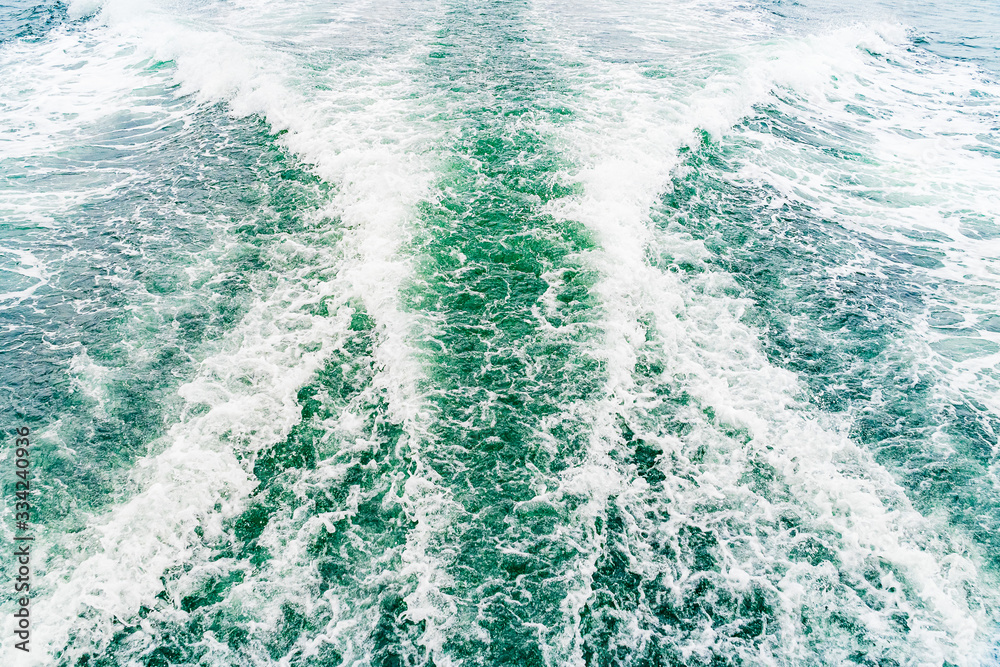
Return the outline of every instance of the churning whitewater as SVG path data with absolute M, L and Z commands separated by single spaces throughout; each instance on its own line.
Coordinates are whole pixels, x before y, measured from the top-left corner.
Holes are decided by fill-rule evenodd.
M 865 665 L 1000 666 L 1000 7 L 983 0 L 860 3 L 712 0 L 288 0 L 10 0 L 0 5 L 0 396 L 5 432 L 32 430 L 30 652 L 17 648 L 15 436 L 0 451 L 3 485 L 2 664 L 71 667 L 167 666 L 598 667 Z

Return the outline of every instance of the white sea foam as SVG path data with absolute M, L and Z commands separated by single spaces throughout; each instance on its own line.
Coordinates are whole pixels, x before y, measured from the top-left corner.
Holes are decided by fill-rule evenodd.
M 961 554 L 972 547 L 960 538 L 934 537 L 942 526 L 917 514 L 888 474 L 845 435 L 847 423 L 812 413 L 800 403 L 801 389 L 795 376 L 768 363 L 754 332 L 741 322 L 744 304 L 729 295 L 732 278 L 711 270 L 686 280 L 651 267 L 646 257 L 665 253 L 703 267 L 707 250 L 683 233 L 657 232 L 650 223 L 649 212 L 668 185 L 679 148 L 698 145 L 697 129 L 710 132 L 718 141 L 757 106 L 791 93 L 813 100 L 818 113 L 828 111 L 831 76 L 850 81 L 893 66 L 876 63 L 868 52 L 898 52 L 905 41 L 902 29 L 892 25 L 873 28 L 858 26 L 814 37 L 750 40 L 754 32 L 724 21 L 716 31 L 694 32 L 712 35 L 724 43 L 703 45 L 702 53 L 673 53 L 680 62 L 711 62 L 702 89 L 642 75 L 649 66 L 603 62 L 573 35 L 550 22 L 546 28 L 563 40 L 567 58 L 587 65 L 577 80 L 587 93 L 574 110 L 582 119 L 563 134 L 582 168 L 566 178 L 584 182 L 584 194 L 571 202 L 559 202 L 552 212 L 564 219 L 581 221 L 596 232 L 603 249 L 591 258 L 604 277 L 598 288 L 607 312 L 605 357 L 608 362 L 610 399 L 595 440 L 591 465 L 568 473 L 566 491 L 584 486 L 594 500 L 583 511 L 599 515 L 612 498 L 646 534 L 672 529 L 643 519 L 643 508 L 650 506 L 645 480 L 623 476 L 605 455 L 618 439 L 613 414 L 640 415 L 660 401 L 632 376 L 639 349 L 647 346 L 643 316 L 653 314 L 665 379 L 674 378 L 716 416 L 687 437 L 704 441 L 712 453 L 688 485 L 674 476 L 670 504 L 674 524 L 712 522 L 699 514 L 708 506 L 743 496 L 736 481 L 749 457 L 762 457 L 781 473 L 813 529 L 842 535 L 839 557 L 848 571 L 874 555 L 896 565 L 916 587 L 913 599 L 894 595 L 893 605 L 916 618 L 904 652 L 924 664 L 978 664 L 990 626 L 989 616 L 966 602 L 965 584 L 976 580 L 976 565 Z M 817 605 L 825 574 L 798 565 L 779 582 L 785 653 L 758 657 L 765 664 L 786 664 L 810 656 L 800 637 L 797 617 L 804 604 Z M 567 600 L 567 627 L 577 634 L 563 638 L 564 650 L 573 650 L 575 664 L 583 664 L 578 625 L 602 539 L 594 533 L 591 558 L 580 564 L 581 591 Z M 756 538 L 751 561 L 726 560 L 732 585 L 739 588 L 752 579 L 763 584 L 768 561 L 777 558 L 774 539 Z M 634 570 L 647 576 L 689 577 L 694 574 L 670 570 L 636 540 Z M 759 497 L 740 520 L 766 524 L 783 510 Z M 682 442 L 650 432 L 641 437 L 682 458 Z M 718 424 L 746 431 L 748 442 L 742 447 L 715 431 Z M 873 633 L 890 633 L 876 614 L 867 611 L 866 624 Z M 708 636 L 686 649 L 705 656 L 714 640 Z M 707 22 L 706 13 L 694 14 L 678 20 L 679 27 Z M 633 616 L 634 649 L 641 648 L 643 633 Z M 962 138 L 938 147 L 952 158 Z M 982 166 L 971 162 L 958 172 L 968 176 Z M 899 80 L 885 86 L 892 90 L 907 84 Z M 979 195 L 990 199 L 995 187 Z M 735 44 L 724 42 L 733 30 Z
M 47 664 L 73 634 L 90 639 L 71 645 L 63 660 L 106 645 L 113 618 L 131 618 L 163 588 L 162 576 L 184 565 L 192 570 L 178 585 L 194 585 L 214 567 L 193 531 L 200 525 L 208 539 L 220 537 L 223 519 L 241 511 L 255 484 L 246 467 L 254 452 L 285 437 L 301 413 L 295 395 L 344 338 L 355 298 L 377 322 L 376 385 L 386 394 L 393 419 L 407 426 L 418 471 L 401 487 L 401 503 L 417 524 L 402 560 L 417 584 L 407 600 L 411 615 L 428 623 L 430 642 L 441 614 L 426 602 L 438 587 L 435 563 L 424 552 L 425 532 L 440 521 L 441 493 L 422 469 L 412 433 L 422 415 L 412 386 L 418 374 L 406 338 L 410 324 L 398 305 L 400 284 L 408 274 L 408 264 L 399 257 L 414 203 L 426 195 L 430 170 L 423 153 L 430 136 L 414 111 L 412 83 L 406 80 L 413 56 L 404 49 L 390 61 L 344 63 L 322 93 L 295 88 L 301 63 L 244 32 L 235 38 L 227 26 L 248 23 L 240 12 L 262 10 L 251 6 L 194 23 L 171 15 L 169 7 L 155 3 L 105 2 L 90 28 L 54 38 L 42 47 L 41 60 L 64 57 L 59 51 L 81 49 L 92 64 L 87 76 L 66 75 L 66 84 L 82 102 L 75 112 L 99 123 L 110 99 L 123 108 L 134 108 L 138 74 L 131 70 L 150 59 L 174 62 L 172 77 L 194 101 L 186 113 L 194 113 L 201 105 L 225 102 L 234 114 L 263 116 L 275 132 L 287 131 L 280 141 L 338 189 L 329 208 L 318 213 L 304 237 L 287 237 L 269 250 L 277 286 L 256 303 L 179 394 L 192 409 L 135 468 L 135 494 L 103 516 L 94 517 L 85 533 L 65 545 L 75 553 L 51 563 L 38 582 L 42 594 L 36 603 L 35 650 L 23 664 Z M 261 606 L 262 623 L 272 622 L 283 601 L 298 596 L 309 575 L 294 566 L 303 543 L 293 536 L 260 579 L 236 588 L 234 596 Z M 342 632 L 343 618 L 321 636 L 349 655 L 353 640 Z M 26 154 L 37 153 L 63 131 L 55 120 L 30 147 L 20 144 Z M 37 107 L 19 109 L 26 126 L 48 100 L 29 96 Z M 309 315 L 307 307 L 326 300 L 331 316 Z M 70 12 L 78 16 L 95 12 L 94 3 L 74 3 Z M 91 87 L 103 86 L 106 94 L 93 104 Z M 278 587 L 260 598 L 261 586 Z M 368 647 L 354 646 L 359 658 Z M 322 602 L 337 608 L 337 599 Z
M 3 270 L 10 274 L 22 277 L 14 288 L 0 294 L 0 308 L 8 308 L 16 306 L 29 297 L 40 287 L 48 282 L 43 264 L 35 255 L 28 251 L 16 248 L 8 248 L 0 247 L 0 256 L 9 255 L 17 258 L 11 262 Z
M 730 4 L 689 3 L 664 14 L 654 2 L 566 8 L 539 2 L 534 20 L 563 50 L 574 92 L 563 100 L 577 116 L 562 129 L 546 127 L 579 166 L 565 180 L 584 184 L 583 195 L 553 204 L 553 215 L 585 223 L 602 246 L 584 259 L 603 276 L 596 289 L 603 303 L 605 338 L 598 353 L 607 363 L 606 401 L 584 408 L 595 429 L 587 462 L 566 472 L 558 490 L 538 489 L 543 502 L 564 494 L 587 498 L 567 532 L 586 537 L 565 604 L 566 628 L 547 655 L 552 664 L 584 664 L 579 622 L 607 536 L 595 527 L 613 502 L 629 516 L 631 534 L 675 534 L 683 524 L 773 524 L 783 512 L 799 513 L 804 529 L 836 535 L 844 570 L 860 571 L 867 558 L 881 558 L 898 568 L 915 590 L 886 596 L 892 608 L 910 614 L 914 661 L 973 664 L 988 620 L 965 602 L 965 587 L 976 583 L 975 562 L 935 532 L 939 526 L 914 512 L 897 486 L 844 432 L 845 423 L 803 406 L 797 377 L 768 363 L 755 332 L 741 321 L 745 304 L 732 296 L 732 277 L 707 268 L 705 247 L 682 233 L 655 231 L 648 215 L 678 164 L 678 149 L 698 145 L 697 129 L 722 139 L 756 106 L 795 96 L 789 107 L 828 123 L 856 121 L 829 97 L 879 93 L 882 107 L 899 105 L 901 86 L 914 86 L 926 96 L 940 90 L 913 73 L 878 91 L 856 77 L 892 68 L 860 50 L 900 53 L 905 34 L 896 26 L 842 30 L 812 37 L 771 37 L 759 15 Z M 427 623 L 421 641 L 439 664 L 450 664 L 443 647 L 455 603 L 443 592 L 449 581 L 428 546 L 450 523 L 451 500 L 419 456 L 426 413 L 415 388 L 419 374 L 412 341 L 413 318 L 401 312 L 399 292 L 411 269 L 402 257 L 414 204 L 428 195 L 435 165 L 426 153 L 442 136 L 423 119 L 432 105 L 412 78 L 419 35 L 411 34 L 390 58 L 317 65 L 282 33 L 294 26 L 304 43 L 350 45 L 349 22 L 377 11 L 376 3 L 346 3 L 335 8 L 248 2 L 201 10 L 182 19 L 157 2 L 72 2 L 72 16 L 97 15 L 88 29 L 54 36 L 42 46 L 18 45 L 0 51 L 3 67 L 27 77 L 55 71 L 56 87 L 78 115 L 66 124 L 56 95 L 10 93 L 31 103 L 0 109 L 21 130 L 9 156 L 31 156 L 80 139 L 76 126 L 99 126 L 109 109 L 135 110 L 134 91 L 150 82 L 142 67 L 156 59 L 174 65 L 153 80 L 177 82 L 192 99 L 160 114 L 179 119 L 222 101 L 235 115 L 263 117 L 285 145 L 338 189 L 329 208 L 313 215 L 307 235 L 284 237 L 267 251 L 275 282 L 179 393 L 189 410 L 135 470 L 136 493 L 66 544 L 74 552 L 41 574 L 35 641 L 59 651 L 73 632 L 90 633 L 90 645 L 105 646 L 114 618 L 131 618 L 163 588 L 162 575 L 188 566 L 169 593 L 179 597 L 233 564 L 212 559 L 203 543 L 222 536 L 224 520 L 239 514 L 255 485 L 246 467 L 254 452 L 283 439 L 301 416 L 295 393 L 345 339 L 355 298 L 377 322 L 375 391 L 384 392 L 415 471 L 398 485 L 398 501 L 417 526 L 408 535 L 400 577 L 415 581 L 405 600 L 410 621 Z M 300 525 L 275 521 L 260 538 L 276 556 L 256 575 L 231 589 L 234 602 L 256 610 L 262 628 L 273 627 L 285 600 L 328 606 L 331 621 L 317 636 L 300 638 L 297 648 L 305 656 L 330 643 L 350 661 L 369 661 L 370 619 L 359 619 L 333 589 L 318 601 L 303 595 L 310 583 L 305 549 L 310 536 L 356 511 L 356 495 L 345 506 Z M 989 158 L 966 159 L 961 143 L 984 127 L 982 118 L 950 116 L 948 104 L 938 102 L 908 119 L 876 119 L 879 164 L 890 163 L 913 185 L 927 179 L 974 201 L 971 210 L 996 210 L 992 176 L 975 173 Z M 610 456 L 621 443 L 618 415 L 637 421 L 661 401 L 633 372 L 650 342 L 664 371 L 652 382 L 677 383 L 715 416 L 689 409 L 695 429 L 683 439 L 645 431 L 642 436 L 682 462 L 699 445 L 709 452 L 703 464 L 686 463 L 686 478 L 665 467 L 668 497 L 650 500 L 648 484 Z M 825 589 L 837 581 L 832 567 L 793 564 L 777 584 L 767 578 L 769 564 L 795 537 L 761 530 L 744 553 L 723 544 L 723 574 L 734 591 L 756 584 L 777 590 L 786 655 L 760 654 L 761 664 L 786 664 L 810 655 L 796 618 L 804 606 L 844 604 Z M 759 181 L 886 238 L 928 225 L 928 215 L 870 225 L 871 210 L 842 211 L 812 163 L 789 162 L 780 142 L 766 138 L 767 160 L 747 167 L 741 179 Z M 942 277 L 964 280 L 966 270 L 992 282 L 991 250 L 971 242 L 960 217 Z M 691 582 L 699 573 L 668 562 L 636 539 L 631 567 L 648 579 L 660 576 L 670 593 Z M 747 493 L 738 479 L 752 457 L 779 471 L 795 502 L 771 502 Z M 652 267 L 647 258 L 666 252 L 707 269 L 687 280 Z M 81 354 L 74 368 L 78 388 L 100 401 L 100 369 Z M 224 642 L 207 635 L 205 659 L 224 665 L 231 657 Z M 672 519 L 660 526 L 642 514 L 652 501 L 671 505 Z M 321 464 L 299 487 L 336 479 L 344 470 Z M 870 612 L 864 621 L 878 637 L 889 637 L 886 615 Z M 925 137 L 913 143 L 889 141 L 890 133 L 913 126 Z M 617 26 L 603 37 L 593 37 L 587 12 Z M 635 614 L 626 628 L 635 649 L 648 639 Z M 956 123 L 966 139 L 943 135 L 919 124 Z M 961 67 L 945 73 L 959 90 L 976 75 Z M 706 634 L 683 650 L 706 654 L 715 638 Z M 654 54 L 644 63 L 615 61 L 619 52 Z M 334 428 L 350 433 L 361 417 L 347 413 Z M 929 149 L 944 175 L 914 159 Z M 62 199 L 66 209 L 92 196 L 86 189 Z M 312 315 L 307 308 L 326 299 L 331 317 Z M 996 359 L 980 355 L 970 367 L 984 372 Z M 51 656 L 39 650 L 27 664 L 44 664 Z M 647 66 L 659 57 L 675 75 Z M 25 198 L 19 210 L 37 209 L 39 199 Z M 745 431 L 745 444 L 725 432 Z M 87 651 L 83 641 L 65 659 Z M 553 294 L 561 277 L 548 274 Z
M 782 93 L 769 104 L 817 129 L 829 145 L 808 146 L 771 134 L 749 131 L 743 135 L 759 145 L 736 178 L 743 183 L 769 184 L 787 202 L 804 203 L 843 226 L 894 245 L 904 257 L 903 266 L 938 286 L 927 294 L 930 307 L 910 322 L 912 334 L 905 344 L 914 358 L 931 360 L 943 394 L 954 394 L 955 388 L 975 397 L 999 415 L 997 366 L 1000 361 L 1000 335 L 990 323 L 998 315 L 1000 231 L 995 222 L 1000 216 L 995 120 L 1000 106 L 1000 83 L 977 67 L 909 52 L 899 30 L 869 36 L 855 49 L 836 50 L 829 45 L 835 39 L 843 41 L 857 31 L 843 29 L 824 39 L 809 38 L 816 48 L 802 69 L 822 74 L 809 86 L 790 78 L 777 78 Z M 852 152 L 859 159 L 834 161 L 822 157 L 830 147 Z M 912 266 L 923 256 L 933 265 Z

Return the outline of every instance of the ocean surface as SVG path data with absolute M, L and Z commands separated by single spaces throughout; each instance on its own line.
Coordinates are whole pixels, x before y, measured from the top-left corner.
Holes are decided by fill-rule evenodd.
M 0 664 L 68 667 L 344 667 L 1000 666 L 1000 4 L 994 0 L 614 0 L 73 0 L 3 0 L 0 4 L 0 385 L 2 506 L 0 572 Z M 32 430 L 31 651 L 15 649 L 15 428 Z

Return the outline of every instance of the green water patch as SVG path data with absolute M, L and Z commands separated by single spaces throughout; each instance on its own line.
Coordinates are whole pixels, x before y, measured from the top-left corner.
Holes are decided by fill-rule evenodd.
M 753 305 L 745 320 L 761 333 L 761 342 L 771 362 L 797 372 L 808 388 L 811 401 L 822 410 L 846 413 L 852 417 L 852 438 L 865 445 L 905 488 L 915 507 L 926 515 L 943 512 L 981 547 L 983 560 L 994 573 L 1000 571 L 1000 502 L 989 482 L 989 468 L 995 461 L 1000 421 L 972 397 L 956 395 L 942 401 L 934 369 L 922 364 L 901 344 L 913 333 L 906 327 L 940 298 L 940 282 L 919 269 L 930 265 L 913 257 L 933 258 L 933 248 L 891 242 L 846 229 L 800 205 L 784 204 L 775 210 L 766 204 L 780 197 L 766 187 L 736 183 L 732 178 L 747 147 L 735 139 L 721 145 L 708 142 L 684 156 L 689 175 L 676 179 L 657 214 L 657 223 L 665 230 L 686 234 L 703 242 L 711 255 L 699 270 L 722 270 L 730 274 Z M 690 272 L 666 254 L 660 260 L 664 268 Z M 940 345 L 968 340 L 981 346 L 988 342 L 974 339 L 951 339 Z M 949 447 L 943 449 L 935 439 L 945 433 Z M 852 264 L 864 264 L 851 272 L 842 269 Z
M 570 257 L 591 245 L 583 230 L 555 222 L 538 211 L 540 203 L 563 194 L 557 185 L 544 185 L 546 172 L 560 167 L 533 133 L 482 124 L 468 133 L 465 156 L 460 153 L 451 159 L 451 177 L 441 185 L 449 196 L 423 210 L 423 221 L 433 234 L 422 247 L 424 284 L 411 292 L 411 307 L 431 313 L 437 329 L 427 344 L 428 393 L 435 410 L 434 443 L 427 456 L 465 510 L 452 525 L 457 553 L 451 561 L 463 614 L 482 614 L 491 641 L 484 644 L 470 636 L 453 638 L 455 654 L 487 664 L 542 664 L 536 622 L 556 630 L 566 586 L 558 581 L 558 570 L 576 553 L 553 535 L 553 524 L 545 518 L 515 512 L 515 506 L 536 496 L 535 485 L 543 479 L 555 487 L 557 473 L 581 459 L 588 439 L 588 426 L 564 415 L 567 405 L 585 400 L 599 390 L 604 379 L 601 364 L 581 351 L 581 341 L 594 332 L 585 325 L 595 304 L 589 290 L 595 277 Z M 549 320 L 539 315 L 549 309 L 543 299 L 551 289 L 557 305 Z
M 431 550 L 453 582 L 442 591 L 456 602 L 457 616 L 444 645 L 449 657 L 470 664 L 545 665 L 544 648 L 564 626 L 563 602 L 571 584 L 563 575 L 580 551 L 563 529 L 576 500 L 553 502 L 537 499 L 543 485 L 552 492 L 559 484 L 559 473 L 583 459 L 591 428 L 572 408 L 595 398 L 606 379 L 601 363 L 586 350 L 598 332 L 599 307 L 591 291 L 596 277 L 580 258 L 594 244 L 581 225 L 557 221 L 544 211 L 548 203 L 576 192 L 559 177 L 568 166 L 552 147 L 544 124 L 563 122 L 569 117 L 557 97 L 565 92 L 549 64 L 531 51 L 547 47 L 536 41 L 522 15 L 528 3 L 484 3 L 476 13 L 455 8 L 441 37 L 451 48 L 435 53 L 432 67 L 455 110 L 441 121 L 456 125 L 457 140 L 446 153 L 438 197 L 420 208 L 420 235 L 412 250 L 419 259 L 418 278 L 406 292 L 407 305 L 427 322 L 420 354 L 427 378 L 422 388 L 435 415 L 421 456 L 431 465 L 456 505 L 447 535 L 435 536 Z
M 70 23 L 67 2 L 37 2 L 37 0 L 14 0 L 0 5 L 0 44 L 16 40 L 35 42 L 42 40 L 53 30 Z

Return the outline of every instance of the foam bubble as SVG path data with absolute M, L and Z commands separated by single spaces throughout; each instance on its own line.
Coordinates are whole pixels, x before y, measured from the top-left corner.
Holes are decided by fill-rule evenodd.
M 747 40 L 742 44 L 723 44 L 730 56 L 716 61 L 700 90 L 659 79 L 655 67 L 605 62 L 572 42 L 573 35 L 551 23 L 546 27 L 564 39 L 570 58 L 586 63 L 588 73 L 579 77 L 586 94 L 573 111 L 584 120 L 566 129 L 562 136 L 582 168 L 566 178 L 584 183 L 584 195 L 552 207 L 558 217 L 585 222 L 598 236 L 603 250 L 590 257 L 605 279 L 597 286 L 607 313 L 605 346 L 601 351 L 609 367 L 609 402 L 593 455 L 599 464 L 591 520 L 607 520 L 609 505 L 630 514 L 635 527 L 625 529 L 636 575 L 651 582 L 658 576 L 680 578 L 675 585 L 688 587 L 695 573 L 669 563 L 642 543 L 642 537 L 661 531 L 676 537 L 686 522 L 715 532 L 707 507 L 718 507 L 720 521 L 766 525 L 781 511 L 810 517 L 800 530 L 840 536 L 838 550 L 842 571 L 862 571 L 873 556 L 895 565 L 915 589 L 904 597 L 893 584 L 893 606 L 916 620 L 910 637 L 892 649 L 902 656 L 913 650 L 924 659 L 972 664 L 992 626 L 989 614 L 966 602 L 965 585 L 976 578 L 976 566 L 959 555 L 972 545 L 948 534 L 948 527 L 918 514 L 889 474 L 846 436 L 847 420 L 816 414 L 805 406 L 797 376 L 771 365 L 761 351 L 757 333 L 741 322 L 746 304 L 733 297 L 732 277 L 707 268 L 705 246 L 683 233 L 653 230 L 648 214 L 668 184 L 679 150 L 699 145 L 696 131 L 705 130 L 717 140 L 734 133 L 733 126 L 757 107 L 792 94 L 813 100 L 818 109 L 829 112 L 831 79 L 856 79 L 873 66 L 867 52 L 884 52 L 905 39 L 903 29 L 894 25 L 835 31 L 822 35 L 762 42 Z M 665 462 L 668 502 L 649 497 L 647 480 L 606 472 L 618 467 L 607 455 L 622 440 L 613 415 L 623 415 L 636 436 L 681 461 L 707 457 L 682 477 Z M 796 566 L 778 584 L 784 606 L 779 615 L 779 637 L 769 650 L 806 660 L 810 650 L 800 642 L 798 614 L 816 604 L 830 572 Z M 790 488 L 791 506 L 758 497 L 742 516 L 722 510 L 747 492 L 739 483 L 753 460 L 766 460 Z M 767 589 L 771 564 L 788 557 L 779 532 L 766 538 L 760 533 L 748 561 L 729 561 L 727 580 L 734 589 L 746 589 L 747 577 Z M 696 430 L 679 440 L 656 433 L 664 427 L 649 418 L 671 378 L 711 416 L 681 411 Z M 579 594 L 566 610 L 571 629 L 563 642 L 576 645 L 576 662 L 583 665 L 579 618 L 596 593 L 589 582 L 601 553 L 611 547 L 595 533 Z M 703 269 L 687 280 L 650 265 L 648 259 L 663 254 Z M 652 637 L 640 617 L 624 614 L 633 650 L 642 651 Z M 893 641 L 888 618 L 861 607 L 857 610 L 869 631 Z M 700 644 L 692 637 L 678 649 L 708 660 L 719 638 L 706 635 Z M 674 518 L 665 527 L 644 517 L 667 509 Z M 638 379 L 638 362 L 660 368 L 655 376 Z M 682 56 L 688 63 L 705 57 L 697 53 Z M 772 166 L 782 158 L 766 152 Z
M 267 47 L 266 41 L 245 33 L 236 38 L 227 31 L 245 21 L 239 9 L 212 16 L 198 27 L 175 17 L 155 3 L 103 3 L 98 26 L 55 38 L 40 53 L 39 68 L 60 71 L 50 63 L 65 45 L 93 62 L 84 75 L 69 74 L 66 81 L 81 102 L 74 125 L 85 115 L 95 124 L 110 111 L 105 102 L 134 110 L 135 99 L 129 95 L 144 63 L 170 61 L 169 77 L 181 85 L 178 95 L 194 97 L 181 115 L 224 101 L 236 115 L 262 115 L 285 144 L 338 189 L 329 207 L 315 215 L 308 234 L 283 239 L 269 250 L 274 283 L 178 393 L 187 404 L 182 417 L 135 467 L 132 494 L 63 545 L 67 556 L 52 560 L 40 578 L 34 641 L 43 649 L 31 654 L 32 664 L 42 664 L 57 652 L 71 659 L 107 645 L 113 618 L 132 618 L 163 589 L 163 574 L 185 566 L 193 569 L 182 589 L 209 575 L 211 553 L 204 548 L 195 527 L 217 535 L 224 519 L 240 513 L 257 483 L 245 467 L 256 451 L 284 439 L 301 414 L 295 395 L 342 342 L 350 324 L 351 303 L 359 300 L 378 324 L 377 382 L 388 393 L 393 419 L 411 424 L 420 416 L 412 385 L 418 373 L 405 336 L 411 324 L 398 306 L 400 285 L 409 273 L 407 263 L 398 256 L 414 203 L 426 195 L 429 175 L 422 149 L 432 135 L 413 117 L 412 86 L 404 76 L 414 56 L 404 51 L 394 61 L 334 66 L 324 92 L 298 88 L 299 69 L 309 64 Z M 421 525 L 441 520 L 432 517 L 439 502 L 431 481 L 418 472 L 404 488 L 402 501 L 418 525 L 406 552 L 407 567 L 424 583 L 413 592 L 414 613 L 419 613 L 421 599 L 433 594 L 434 564 L 423 554 Z M 37 152 L 62 130 L 56 117 L 24 152 Z M 246 599 L 262 607 L 262 622 L 268 623 L 285 596 Z M 308 577 L 279 556 L 269 572 Z M 93 369 L 81 359 L 75 366 L 81 389 Z M 38 110 L 24 106 L 19 111 L 30 134 Z M 91 106 L 87 91 L 100 87 L 105 97 Z M 49 104 L 46 98 L 20 95 L 31 104 Z M 308 314 L 321 302 L 332 315 Z M 91 10 L 75 4 L 75 13 Z M 294 547 L 285 552 L 294 561 Z

